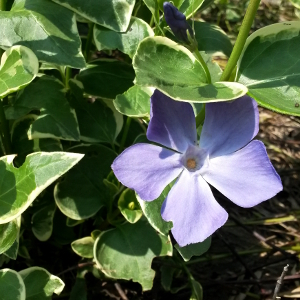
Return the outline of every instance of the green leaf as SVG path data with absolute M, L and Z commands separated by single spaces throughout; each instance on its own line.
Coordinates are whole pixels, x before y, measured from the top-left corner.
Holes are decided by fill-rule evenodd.
M 162 234 L 164 235 L 168 235 L 169 231 L 172 227 L 172 222 L 167 222 L 162 219 L 161 214 L 161 207 L 166 197 L 171 189 L 171 185 L 168 185 L 159 197 L 151 202 L 142 200 L 136 193 L 136 197 L 146 218 L 147 218 L 151 226 Z
M 158 89 L 175 100 L 191 102 L 211 102 L 232 100 L 242 96 L 247 92 L 247 88 L 243 85 L 235 82 L 218 82 L 211 84 L 207 84 L 205 72 L 201 65 L 188 49 L 174 42 L 166 37 L 148 37 L 141 42 L 133 59 L 133 64 L 136 74 L 135 84 L 143 86 L 154 87 Z
M 73 251 L 78 255 L 84 258 L 93 258 L 93 254 L 94 240 L 93 238 L 89 236 L 90 237 L 86 237 L 73 241 L 71 245 Z
M 204 1 L 205 0 L 172 0 L 173 3 L 179 10 L 181 12 L 188 18 L 190 17 L 197 11 Z M 166 1 L 164 0 L 157 0 L 162 11 L 163 11 L 163 3 Z
M 38 72 L 39 65 L 38 60 L 34 53 L 28 48 L 23 46 L 14 46 L 9 49 L 5 51 L 1 58 L 0 73 L 0 99 L 10 94 L 23 88 L 27 85 L 34 79 Z M 1 10 L 0 15 L 1 17 Z
M 288 0 L 298 9 L 300 9 L 300 0 Z
M 120 130 L 120 128 L 117 128 L 117 118 L 120 117 L 115 114 L 117 113 L 121 118 L 121 128 L 123 124 L 123 117 L 106 103 L 101 100 L 90 101 L 83 97 L 83 87 L 81 82 L 76 80 L 71 80 L 69 82 L 73 95 L 70 101 L 72 105 L 75 109 L 78 121 L 80 132 L 80 139 L 86 142 L 91 143 L 99 143 L 103 142 L 114 143 L 116 137 Z
M 192 244 L 191 244 L 184 247 L 180 247 L 177 243 L 175 246 L 175 247 L 185 261 L 189 261 L 190 260 L 192 256 L 199 256 L 207 252 L 210 247 L 211 243 L 211 237 L 210 237 L 200 243 Z
M 58 207 L 67 217 L 77 220 L 85 219 L 94 215 L 106 202 L 109 197 L 109 193 L 103 181 L 111 171 L 111 165 L 116 156 L 115 152 L 108 148 L 101 145 L 81 145 L 68 149 L 68 150 L 73 152 L 86 154 L 80 163 L 72 170 L 65 175 L 60 182 L 57 183 L 54 190 L 54 196 Z
M 69 300 L 87 300 L 87 289 L 85 279 L 80 277 L 77 277 L 75 283 L 75 284 L 72 288 L 71 294 Z
M 150 98 L 153 93 L 153 88 L 146 87 L 142 87 L 135 85 L 124 93 L 117 96 L 115 100 L 113 101 L 116 108 L 119 112 L 130 117 L 150 117 Z
M 46 270 L 40 267 L 30 267 L 19 272 L 24 282 L 26 289 L 26 300 L 48 300 L 52 299 L 53 293 L 59 295 L 63 289 L 65 285 L 63 281 L 58 277 L 51 274 Z
M 137 202 L 136 196 L 134 191 L 130 189 L 125 189 L 127 190 L 123 191 L 118 201 L 118 207 L 122 214 L 129 223 L 135 223 L 141 218 L 143 214 L 138 201 Z
M 102 60 L 93 61 L 84 69 L 77 75 L 76 79 L 82 83 L 84 87 L 85 93 L 103 98 L 110 99 L 115 99 L 116 96 L 123 93 L 130 88 L 133 84 L 134 76 L 134 72 L 131 65 L 125 63 L 120 61 L 109 59 L 100 59 Z
M 81 16 L 89 20 L 94 23 L 98 24 L 113 30 L 122 32 L 126 30 L 128 26 L 133 8 L 135 4 L 135 0 L 113 0 L 115 1 L 107 0 L 91 0 L 87 1 L 77 0 L 52 0 L 72 10 Z
M 300 22 L 286 22 L 270 25 L 258 30 L 249 37 L 246 43 L 244 50 L 238 63 L 238 68 L 236 80 L 248 87 L 250 96 L 254 98 L 260 105 L 281 113 L 300 116 L 300 107 L 299 103 L 300 91 L 300 65 L 299 54 L 300 32 Z
M 174 274 L 176 270 L 177 269 L 169 265 L 162 265 L 160 269 L 161 275 L 161 284 L 166 291 L 170 291 L 173 279 Z
M 25 211 L 34 200 L 41 192 L 58 178 L 74 166 L 84 155 L 64 152 L 59 152 L 49 153 L 37 152 L 27 156 L 25 163 L 19 168 L 15 168 L 13 165 L 13 160 L 16 155 L 9 155 L 0 158 L 0 176 L 2 180 L 0 187 L 0 224 L 6 223 L 16 218 Z
M 197 280 L 192 279 L 191 281 L 192 289 L 192 297 L 191 295 L 190 300 L 203 300 L 203 291 L 202 287 L 199 282 L 195 281 Z
M 55 139 L 46 138 L 29 140 L 28 135 L 28 131 L 32 123 L 37 120 L 38 116 L 36 115 L 30 114 L 21 118 L 14 122 L 11 131 L 12 139 L 13 153 L 18 154 L 14 161 L 15 165 L 19 166 L 22 165 L 25 160 L 27 155 L 34 152 L 44 151 L 47 152 L 62 151 L 63 149 L 61 144 L 59 140 Z
M 9 269 L 3 269 L 1 270 L 0 271 L 0 291 L 1 299 L 6 300 L 23 300 L 27 299 L 26 296 L 25 286 L 23 281 L 21 277 L 16 271 Z
M 70 218 L 67 218 L 66 222 L 66 226 L 69 227 L 73 227 L 83 223 L 85 221 L 83 220 L 74 220 Z
M 16 260 L 18 256 L 19 250 L 19 234 L 17 238 L 9 249 L 3 253 L 5 256 L 10 258 L 11 259 Z
M 20 218 L 17 218 L 7 223 L 3 224 L 0 225 L 0 242 L 1 240 L 0 247 L 0 254 L 4 253 L 6 251 L 13 245 L 15 241 L 18 237 L 20 229 Z
M 32 230 L 36 238 L 41 241 L 47 241 L 51 236 L 53 228 L 53 220 L 56 207 L 54 202 L 43 207 L 33 214 L 31 222 L 32 226 Z
M 94 31 L 94 38 L 96 47 L 99 51 L 104 50 L 113 50 L 117 49 L 124 53 L 130 55 L 128 56 L 132 58 L 135 53 L 137 48 L 140 41 L 149 36 L 154 36 L 154 33 L 150 26 L 143 20 L 135 17 L 132 17 L 127 30 L 123 33 L 113 31 L 101 26 L 95 26 Z
M 205 22 L 194 21 L 193 23 L 195 32 L 195 37 L 198 43 L 198 49 L 207 53 L 211 54 L 215 54 L 221 52 L 229 57 L 233 48 L 230 40 L 226 33 L 222 30 L 219 26 Z
M 31 49 L 41 61 L 78 68 L 82 68 L 86 65 L 83 56 L 80 50 L 81 46 L 81 41 L 77 29 L 75 15 L 70 11 L 48 0 L 17 0 L 10 12 L 0 11 L 0 47 L 6 49 L 14 45 L 21 44 Z
M 147 221 L 144 218 L 134 224 L 123 224 L 114 229 L 103 232 L 95 242 L 94 251 L 94 255 L 97 264 L 101 271 L 108 276 L 113 278 L 130 280 L 131 279 L 135 282 L 139 282 L 142 286 L 144 291 L 149 290 L 152 288 L 155 272 L 151 269 L 151 265 L 153 258 L 159 256 L 172 255 L 172 245 L 170 239 L 167 237 L 159 234 L 151 227 Z
M 7 106 L 5 112 L 7 119 L 17 119 L 33 110 L 40 110 L 40 114 L 30 127 L 28 134 L 29 139 L 40 138 L 56 138 L 75 141 L 79 140 L 79 132 L 77 120 L 75 112 L 70 106 L 65 96 L 66 91 L 62 83 L 53 77 L 43 75 L 19 93 L 10 106 Z

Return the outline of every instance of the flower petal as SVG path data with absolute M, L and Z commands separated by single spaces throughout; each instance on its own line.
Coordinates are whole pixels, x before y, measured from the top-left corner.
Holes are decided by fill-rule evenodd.
M 206 149 L 209 153 L 211 158 L 232 153 L 237 150 L 238 150 L 250 142 L 257 134 L 259 127 L 259 116 L 257 104 L 253 99 L 248 96 L 244 96 L 232 102 L 226 102 L 210 103 L 206 105 L 206 112 L 205 119 L 200 139 L 200 147 Z
M 228 215 L 226 211 L 218 204 L 213 195 L 209 186 L 201 176 L 195 176 L 186 169 L 180 176 L 164 201 L 161 212 L 164 220 L 173 222 L 172 234 L 179 245 L 182 247 L 188 244 L 202 242 L 226 222 Z
M 119 155 L 113 162 L 112 167 L 115 175 L 122 184 L 136 191 L 139 195 L 141 199 L 150 201 L 159 197 L 165 187 L 177 177 L 182 171 L 183 167 L 180 161 L 180 157 L 181 155 L 175 152 L 155 145 L 139 143 L 128 148 Z
M 156 142 L 170 148 L 180 152 L 184 152 L 190 144 L 196 144 L 197 140 L 197 137 L 194 113 L 192 107 L 189 103 L 181 102 L 173 100 L 156 89 L 151 98 L 151 118 L 147 132 L 147 138 L 151 141 Z
M 254 140 L 241 150 L 226 156 L 217 157 L 209 161 L 208 170 L 203 174 L 203 178 L 228 198 L 236 204 L 242 207 L 252 207 L 272 197 L 282 190 L 282 184 L 279 176 L 272 165 L 268 157 L 264 144 L 260 141 Z

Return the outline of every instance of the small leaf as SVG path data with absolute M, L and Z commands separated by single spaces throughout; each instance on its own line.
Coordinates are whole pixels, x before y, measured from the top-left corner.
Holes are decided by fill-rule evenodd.
M 79 239 L 72 242 L 71 246 L 73 251 L 78 255 L 84 258 L 93 258 L 93 254 L 94 240 L 92 237 L 85 237 L 80 239 Z
M 78 68 L 83 68 L 85 65 L 85 60 L 80 50 L 81 46 L 81 41 L 77 29 L 75 16 L 73 12 L 56 4 L 51 1 L 31 0 L 16 1 L 10 12 L 4 11 L 0 11 L 0 47 L 4 49 L 17 44 L 21 44 L 31 49 L 41 61 Z
M 30 267 L 19 272 L 24 282 L 26 289 L 26 300 L 33 300 L 37 299 L 42 300 L 48 300 L 52 298 L 53 293 L 59 295 L 62 291 L 65 285 L 61 279 L 51 274 L 46 270 L 40 267 Z
M 23 300 L 28 299 L 26 296 L 25 286 L 21 276 L 15 271 L 10 269 L 4 269 L 0 270 L 0 293 L 2 299 L 9 300 Z
M 176 243 L 175 247 L 185 261 L 189 261 L 190 260 L 192 256 L 199 256 L 207 252 L 210 247 L 211 243 L 211 237 L 210 237 L 200 243 L 192 244 L 191 244 L 184 247 L 179 247 L 178 243 L 177 245 Z
M 216 82 L 211 84 L 207 84 L 206 74 L 202 66 L 189 50 L 165 37 L 148 37 L 141 42 L 133 59 L 133 64 L 136 74 L 135 84 L 143 86 L 154 87 L 175 100 L 181 101 L 207 103 L 205 102 L 227 101 L 235 99 L 240 97 L 247 93 L 247 89 L 244 85 L 234 82 Z
M 134 190 L 129 189 L 125 189 L 127 190 L 123 191 L 118 201 L 118 207 L 122 214 L 128 222 L 133 223 L 131 224 L 135 223 L 141 218 L 143 214 L 138 201 L 137 201 Z
M 170 291 L 171 289 L 172 282 L 173 280 L 173 276 L 176 270 L 177 269 L 173 267 L 168 265 L 162 265 L 160 269 L 161 273 L 161 284 L 166 291 Z
M 150 117 L 150 98 L 154 92 L 153 88 L 146 87 L 142 87 L 135 85 L 124 93 L 117 96 L 113 102 L 117 110 L 121 113 L 130 117 Z
M 74 166 L 84 155 L 64 152 L 59 152 L 49 153 L 37 152 L 27 156 L 25 163 L 19 168 L 15 168 L 13 165 L 13 160 L 16 155 L 9 155 L 0 158 L 0 177 L 2 178 L 2 182 L 0 186 L 0 224 L 6 223 L 16 218 L 25 211 L 34 200 L 41 192 L 58 178 Z
M 132 86 L 133 86 L 134 72 L 131 65 L 125 63 L 120 61 L 114 60 L 101 59 L 92 62 L 85 68 L 80 71 L 76 78 L 79 81 L 83 84 L 85 93 L 103 98 L 110 99 L 115 99 L 118 94 L 122 94 Z
M 135 0 L 113 0 L 115 1 L 107 0 L 91 0 L 87 1 L 77 0 L 52 0 L 72 10 L 81 16 L 85 18 L 94 23 L 104 26 L 113 30 L 122 32 L 126 30 L 128 26 L 133 8 L 135 4 Z
M 95 26 L 94 31 L 94 38 L 96 47 L 99 51 L 104 50 L 113 50 L 117 49 L 124 53 L 129 55 L 131 59 L 135 53 L 137 48 L 140 41 L 149 36 L 154 36 L 154 33 L 150 26 L 143 20 L 132 16 L 128 27 L 125 32 L 117 32 L 113 31 L 101 26 Z
M 149 224 L 145 219 L 142 219 L 134 224 L 124 224 L 117 226 L 117 228 L 103 232 L 95 242 L 94 255 L 97 264 L 102 272 L 108 276 L 113 278 L 130 280 L 131 279 L 135 282 L 139 282 L 142 286 L 144 291 L 149 290 L 152 288 L 155 273 L 151 268 L 151 264 L 154 257 L 161 256 L 172 255 L 172 244 L 168 237 L 158 234 Z
M 54 195 L 56 203 L 60 210 L 67 216 L 75 220 L 79 220 L 88 218 L 96 214 L 103 205 L 105 205 L 109 197 L 109 192 L 103 182 L 103 179 L 107 177 L 111 170 L 111 165 L 116 156 L 115 152 L 108 148 L 101 145 L 81 145 L 68 149 L 68 150 L 73 152 L 86 154 L 80 163 L 74 169 L 67 173 L 65 177 L 61 181 L 56 184 L 54 191 Z
M 161 214 L 161 207 L 166 197 L 171 189 L 171 185 L 168 185 L 164 190 L 160 196 L 156 199 L 150 202 L 148 201 L 143 201 L 136 193 L 136 197 L 146 218 L 147 218 L 151 226 L 162 234 L 164 235 L 168 235 L 169 231 L 172 227 L 172 222 L 167 222 L 162 219 Z
M 66 91 L 62 83 L 53 77 L 43 75 L 19 93 L 10 106 L 7 106 L 5 111 L 7 119 L 16 119 L 21 117 L 33 110 L 40 110 L 40 114 L 30 127 L 28 134 L 29 139 L 40 138 L 56 138 L 75 141 L 79 140 L 79 133 L 77 120 L 75 112 L 70 106 L 65 96 Z
M 54 203 L 49 204 L 43 207 L 39 210 L 33 214 L 31 222 L 32 224 L 32 230 L 36 238 L 41 241 L 47 241 L 51 236 L 53 228 L 53 220 L 56 207 Z
M 0 73 L 0 98 L 4 97 L 11 93 L 15 92 L 23 88 L 27 85 L 34 79 L 38 72 L 39 65 L 38 60 L 34 53 L 28 48 L 23 46 L 15 46 L 5 51 L 1 58 Z M 1 10 L 0 15 L 1 17 Z
M 239 60 L 236 80 L 248 87 L 250 96 L 254 98 L 260 105 L 281 113 L 300 116 L 300 107 L 299 103 L 300 91 L 300 65 L 299 54 L 300 32 L 300 22 L 284 22 L 264 27 L 256 31 L 248 38 L 243 52 Z
M 20 229 L 20 218 L 17 218 L 7 223 L 3 224 L 0 225 L 0 242 L 1 240 L 0 247 L 0 254 L 4 253 L 5 252 L 10 249 L 13 244 L 18 237 Z
M 192 279 L 191 281 L 192 289 L 192 297 L 191 295 L 190 300 L 203 300 L 203 291 L 202 287 L 199 282 L 195 281 L 197 280 Z
M 84 278 L 78 277 L 77 276 L 75 283 L 76 284 L 72 287 L 71 294 L 69 300 L 87 300 L 87 291 L 86 282 Z

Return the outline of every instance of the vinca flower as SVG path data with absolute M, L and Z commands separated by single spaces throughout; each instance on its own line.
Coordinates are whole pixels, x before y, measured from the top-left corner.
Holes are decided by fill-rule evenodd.
M 168 2 L 164 2 L 163 6 L 164 10 L 164 16 L 167 23 L 176 37 L 181 41 L 188 43 L 189 43 L 187 35 L 187 30 L 188 30 L 191 37 L 193 37 L 194 36 L 192 28 L 190 26 L 186 20 L 186 19 L 185 15 L 180 12 L 175 6 Z
M 141 199 L 145 201 L 151 201 L 158 198 L 166 186 L 177 179 L 163 203 L 161 210 L 163 220 L 173 222 L 172 233 L 179 246 L 184 246 L 188 244 L 202 242 L 226 222 L 228 215 L 215 199 L 210 188 L 209 183 L 237 205 L 245 208 L 252 207 L 272 197 L 282 190 L 282 184 L 279 176 L 273 167 L 267 155 L 265 147 L 262 142 L 253 139 L 258 132 L 259 116 L 256 102 L 248 96 L 244 96 L 232 102 L 220 102 L 206 104 L 206 113 L 199 144 L 197 142 L 197 134 L 194 113 L 192 107 L 189 103 L 174 101 L 156 89 L 151 99 L 151 117 L 147 132 L 147 137 L 150 141 L 163 145 L 164 147 L 144 143 L 136 144 L 128 148 L 115 159 L 112 168 L 119 181 L 129 188 L 134 189 Z

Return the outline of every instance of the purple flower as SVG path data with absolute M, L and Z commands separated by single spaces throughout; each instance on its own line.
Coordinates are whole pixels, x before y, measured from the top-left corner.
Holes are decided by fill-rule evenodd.
M 212 185 L 233 202 L 242 207 L 252 207 L 272 197 L 282 190 L 282 184 L 279 176 L 273 167 L 267 155 L 266 150 L 262 142 L 255 140 L 251 141 L 258 131 L 259 123 L 259 116 L 256 102 L 248 96 L 244 96 L 232 102 L 207 103 L 205 120 L 198 146 L 194 114 L 192 107 L 189 103 L 175 101 L 156 90 L 151 98 L 151 118 L 147 132 L 148 140 L 164 145 L 167 149 L 156 145 L 146 144 L 136 144 L 128 148 L 115 159 L 112 166 L 113 171 L 120 182 L 136 191 L 142 200 L 149 201 L 156 199 L 167 185 L 177 178 L 162 206 L 161 215 L 164 220 L 173 222 L 172 234 L 180 246 L 203 241 L 226 222 L 228 215 L 215 199 L 208 184 Z
M 181 41 L 183 41 L 187 43 L 189 43 L 189 41 L 187 37 L 187 30 L 188 30 L 192 38 L 194 36 L 193 31 L 189 24 L 187 23 L 185 15 L 180 12 L 175 6 L 168 2 L 164 2 L 163 6 L 165 19 L 167 23 L 176 37 Z

